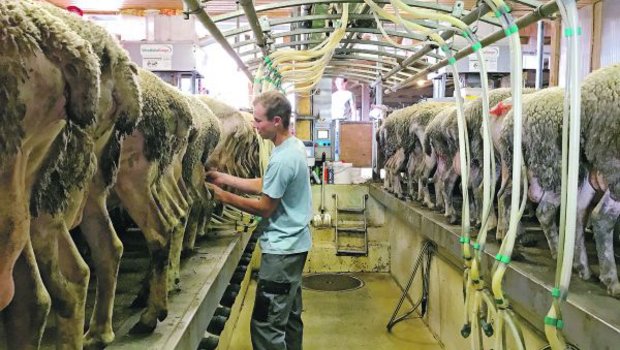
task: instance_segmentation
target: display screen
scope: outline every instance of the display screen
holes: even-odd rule
[[[329,130],[317,130],[317,139],[329,139]]]

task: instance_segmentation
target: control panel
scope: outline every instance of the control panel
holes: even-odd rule
[[[322,123],[316,122],[314,129],[314,156],[316,160],[321,160],[325,153],[325,159],[329,161],[333,160],[333,140],[332,129],[330,123]]]

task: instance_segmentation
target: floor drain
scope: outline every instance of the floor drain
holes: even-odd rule
[[[310,275],[304,276],[302,280],[302,286],[306,289],[318,291],[343,291],[352,290],[360,288],[364,285],[363,281],[353,276],[341,274],[314,274]]]

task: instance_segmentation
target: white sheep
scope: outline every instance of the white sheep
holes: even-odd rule
[[[43,325],[50,307],[50,298],[39,276],[32,245],[28,242],[30,213],[38,214],[43,211],[56,213],[67,207],[68,189],[80,189],[92,169],[92,157],[76,158],[85,161],[83,165],[73,164],[75,170],[79,170],[72,179],[53,180],[50,175],[56,174],[60,164],[66,164],[80,144],[92,149],[86,133],[95,120],[99,94],[99,73],[97,57],[93,53],[91,46],[62,22],[31,2],[9,1],[0,2],[0,78],[3,82],[0,88],[0,101],[3,107],[0,117],[2,126],[0,132],[0,191],[4,194],[0,200],[0,240],[8,243],[0,245],[0,309],[5,308],[13,296],[14,290],[13,275],[17,280],[17,296],[12,304],[5,310],[7,334],[14,334],[8,340],[10,348],[37,347],[39,342]],[[70,304],[65,308],[55,299],[55,307],[72,312],[79,309],[80,297],[64,299]],[[82,265],[71,278],[79,285],[88,280],[88,269]],[[16,267],[19,272],[13,274],[13,264],[21,252],[22,256]],[[58,197],[52,198],[47,193],[55,193]]]

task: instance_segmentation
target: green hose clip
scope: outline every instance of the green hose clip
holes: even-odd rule
[[[466,244],[470,242],[470,238],[469,237],[461,236],[460,237],[459,242],[462,244]]]
[[[518,33],[519,29],[517,25],[516,24],[512,24],[511,26],[505,29],[504,30],[505,36],[508,37],[513,34]]]
[[[450,65],[454,65],[456,63],[456,59],[454,57],[450,57],[448,58],[448,62]]]
[[[564,301],[567,299],[568,293],[565,293],[563,296],[560,289],[558,288],[553,288],[551,291],[551,293],[552,297],[556,299],[560,299]]]
[[[505,264],[509,264],[511,260],[511,258],[507,256],[501,254],[497,254],[495,258],[496,260]]]
[[[495,12],[494,10],[494,14],[496,18],[500,18],[503,15],[505,15],[511,12],[511,8],[506,4],[504,3],[503,5],[499,7]]]
[[[563,329],[564,325],[564,323],[561,319],[557,319],[552,317],[546,316],[544,319],[545,326],[546,325],[553,326],[558,329],[560,330]]]
[[[475,52],[479,51],[482,47],[482,46],[481,42],[478,41],[474,43],[471,47],[472,47],[472,51]]]
[[[473,249],[475,250],[479,250],[480,248],[480,244],[476,242],[475,241],[472,245]]]
[[[582,27],[580,26],[579,25],[576,29],[572,27],[565,28],[564,33],[565,37],[571,37],[575,35],[580,36],[582,35]]]

